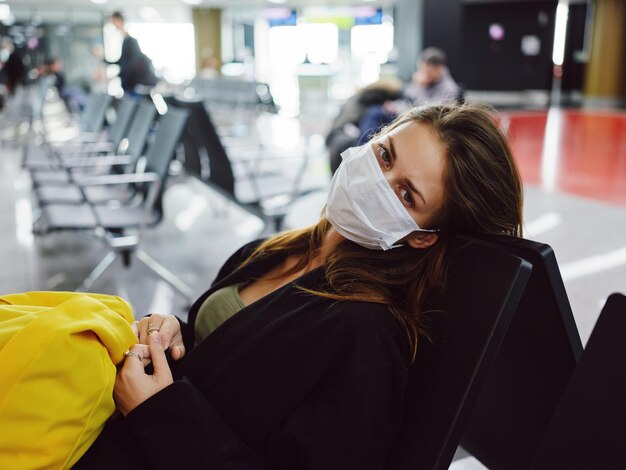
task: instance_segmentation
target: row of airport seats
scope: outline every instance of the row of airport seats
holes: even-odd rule
[[[278,107],[273,98],[269,85],[266,83],[255,81],[250,81],[222,78],[206,79],[198,78],[194,78],[188,85],[195,96],[201,96],[209,105],[214,113],[222,109],[228,111],[247,110],[255,112],[270,112],[274,113],[278,112]]]
[[[260,116],[278,114],[279,107],[275,102],[268,83],[223,77],[211,79],[195,78],[189,82],[173,89],[172,92],[183,99],[201,100],[211,115],[219,135],[225,145],[229,146],[236,145],[240,147],[244,143],[255,152],[261,152],[264,144],[262,137],[257,134],[257,123]]]
[[[252,213],[263,220],[268,231],[280,231],[283,227],[283,221],[295,201],[309,193],[321,191],[325,192],[327,188],[315,187],[303,188],[302,184],[309,159],[308,153],[304,150],[301,154],[284,156],[264,152],[260,149],[242,152],[239,146],[226,145],[218,127],[214,122],[213,114],[206,105],[206,100],[199,98],[186,99],[178,93],[164,97],[168,105],[187,110],[190,114],[190,120],[183,136],[184,152],[184,163],[187,173],[194,176],[238,206]]]
[[[625,438],[621,425],[626,415],[621,399],[626,391],[625,352],[620,339],[626,325],[626,297],[616,294],[608,300],[585,350],[582,346],[552,248],[544,244],[505,236],[482,239],[457,236],[450,239],[450,262],[448,283],[427,323],[429,338],[422,339],[411,371],[406,396],[404,422],[386,466],[388,470],[447,469],[459,445],[491,469],[606,468],[626,468],[626,457],[621,448]],[[82,229],[102,232],[112,251],[86,281],[84,288],[94,281],[120,253],[128,262],[131,255],[150,265],[150,257],[139,248],[141,230],[162,218],[160,198],[166,185],[169,164],[180,141],[184,148],[182,159],[187,171],[232,201],[269,221],[273,220],[259,204],[247,204],[236,188],[245,175],[239,177],[202,100],[185,100],[175,96],[166,96],[167,112],[159,116],[151,101],[135,102],[122,99],[117,105],[117,120],[108,129],[109,144],[81,141],[77,144],[43,144],[44,154],[25,154],[24,163],[33,176],[35,192],[40,199],[42,215],[38,222],[40,232]],[[113,207],[99,199],[98,188],[122,182],[127,186]],[[102,107],[88,104],[82,117],[85,130],[101,113]],[[56,200],[54,180],[71,189],[63,198],[74,198],[72,203]],[[134,169],[146,165],[141,173],[111,171],[119,167]],[[189,294],[175,277],[170,283],[183,293]],[[108,153],[118,140],[122,155]],[[95,96],[89,100],[108,100],[106,96]],[[118,132],[125,120],[126,132]],[[297,196],[290,187],[290,199]]]
[[[198,178],[233,202],[263,219],[270,230],[278,231],[283,228],[285,217],[295,201],[310,193],[326,192],[326,188],[314,186],[304,189],[304,177],[309,161],[309,154],[306,148],[286,156],[278,155],[273,145],[265,142],[265,130],[257,130],[260,119],[277,113],[279,109],[275,102],[268,84],[260,82],[225,78],[206,79],[195,78],[190,82],[164,96],[168,104],[188,109],[192,116],[184,137],[184,161],[187,171]]]
[[[107,242],[111,251],[83,282],[81,288],[89,289],[119,255],[129,264],[132,255],[150,267],[190,301],[192,291],[138,247],[144,231],[159,222],[163,216],[162,200],[172,159],[178,157],[189,175],[196,177],[228,200],[258,217],[264,222],[263,234],[278,230],[291,202],[299,196],[298,186],[306,166],[306,158],[289,158],[290,163],[299,166],[293,178],[261,170],[259,154],[235,157],[226,149],[202,99],[189,101],[158,95],[138,101],[128,98],[113,100],[108,94],[91,94],[78,121],[79,133],[70,140],[55,143],[45,131],[46,126],[23,147],[23,165],[30,172],[36,202],[39,209],[34,228],[35,233],[42,234],[64,230],[97,231]],[[102,132],[110,108],[115,108],[115,120]],[[158,115],[155,103],[168,112]],[[273,156],[268,159],[279,160],[285,157]]]
[[[117,105],[117,118],[107,131],[103,132],[104,117],[112,104],[112,98],[106,94],[94,94],[89,96],[81,118],[81,131],[74,139],[58,144],[50,141],[45,133],[24,147],[23,165],[31,174],[35,198],[38,205],[39,214],[34,223],[33,230],[38,236],[60,231],[81,231],[97,235],[106,241],[110,251],[83,282],[81,288],[86,291],[102,275],[119,255],[126,266],[134,256],[191,302],[192,290],[141,249],[140,243],[146,229],[157,224],[163,217],[162,197],[166,188],[170,166],[188,119],[188,112],[180,109],[168,109],[160,114],[151,100],[136,101],[125,97]]]

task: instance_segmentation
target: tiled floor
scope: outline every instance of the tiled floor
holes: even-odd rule
[[[548,112],[527,112],[503,113],[501,123],[508,130],[526,185],[525,225],[527,237],[551,245],[556,254],[582,340],[586,341],[605,300],[611,292],[626,292],[626,127],[626,113],[552,110]],[[0,148],[0,292],[51,289],[75,289],[107,250],[102,240],[76,233],[52,234],[42,238],[32,236],[31,225],[34,206],[28,174],[20,168],[19,150],[6,145]],[[162,223],[146,235],[144,249],[192,287],[194,294],[200,294],[210,283],[217,270],[226,257],[243,243],[256,237],[264,226],[260,220],[225,200],[193,178],[179,177],[173,179],[165,195],[165,217]],[[129,300],[138,316],[155,311],[184,314],[186,302],[136,262],[127,270],[117,263],[92,289],[121,295]],[[292,120],[282,124],[290,126],[289,140],[295,147],[303,142],[311,155],[305,183],[314,186],[326,186],[329,180],[322,134],[328,120],[317,119],[313,133]],[[322,192],[300,202],[286,221],[291,226],[313,223],[317,219],[324,197]],[[456,470],[482,468],[476,461],[464,459],[453,464]],[[281,131],[280,120],[271,125]]]

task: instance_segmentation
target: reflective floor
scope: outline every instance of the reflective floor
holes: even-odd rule
[[[529,112],[503,113],[502,121],[506,127],[525,181],[548,191],[555,191],[573,194],[620,206],[626,206],[626,114],[615,112],[552,109],[548,112]]]
[[[554,249],[583,343],[587,340],[602,306],[610,293],[626,291],[626,114],[618,112],[568,111],[554,109],[547,112],[503,112],[499,121],[510,137],[525,183],[525,237],[549,244]],[[75,289],[108,251],[103,241],[83,233],[55,233],[42,237],[32,235],[31,228],[34,206],[29,175],[20,166],[20,150],[5,143],[0,149],[0,290],[4,293],[30,290]],[[143,245],[145,250],[190,286],[195,296],[207,288],[223,261],[242,244],[257,237],[263,228],[261,220],[224,199],[197,180],[183,175],[173,178],[165,194],[165,218],[159,225],[147,233]],[[184,316],[187,301],[137,263],[125,269],[118,260],[93,287],[94,291],[118,294],[129,300],[138,317],[150,312],[178,313]],[[330,180],[322,134],[331,121],[303,116],[300,124],[291,122],[292,141],[299,144],[302,138],[310,155],[305,184],[323,188]],[[324,198],[323,192],[298,201],[287,219],[287,226],[294,227],[313,223],[319,215]],[[470,458],[458,460],[453,466],[458,470],[482,467]],[[274,122],[280,141],[281,122]]]

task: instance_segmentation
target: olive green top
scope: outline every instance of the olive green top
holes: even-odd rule
[[[239,288],[241,284],[234,284],[220,289],[211,294],[201,305],[198,312],[195,323],[195,344],[198,344],[229,318],[245,307],[239,295]]]

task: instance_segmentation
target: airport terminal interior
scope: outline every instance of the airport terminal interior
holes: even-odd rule
[[[444,98],[454,103],[485,103],[510,145],[524,185],[523,237],[552,248],[581,344],[585,347],[609,295],[626,292],[626,17],[626,2],[617,0],[157,0],[0,0],[0,294],[34,291],[85,291],[117,295],[130,302],[136,319],[151,313],[176,314],[184,320],[193,301],[209,288],[222,265],[242,244],[286,230],[313,226],[322,215],[341,151],[365,142],[363,120],[365,94],[378,95],[367,105],[384,111],[434,104],[410,97],[411,86],[423,85],[420,72],[426,63],[454,81],[458,94]],[[500,466],[472,454],[457,437],[451,469],[529,468]],[[133,73],[145,75],[129,84],[126,38],[135,38],[144,61]],[[87,188],[90,178],[108,178],[118,185]],[[529,351],[551,349],[530,336],[526,340]],[[184,122],[166,121],[177,109],[186,111]],[[45,172],[63,176],[59,181],[47,182]],[[160,156],[167,163],[160,172],[154,165]],[[114,158],[125,159],[126,167],[111,164]],[[103,221],[107,214],[115,219],[112,228]],[[19,77],[12,77],[16,60]],[[432,60],[423,54],[436,51]]]

